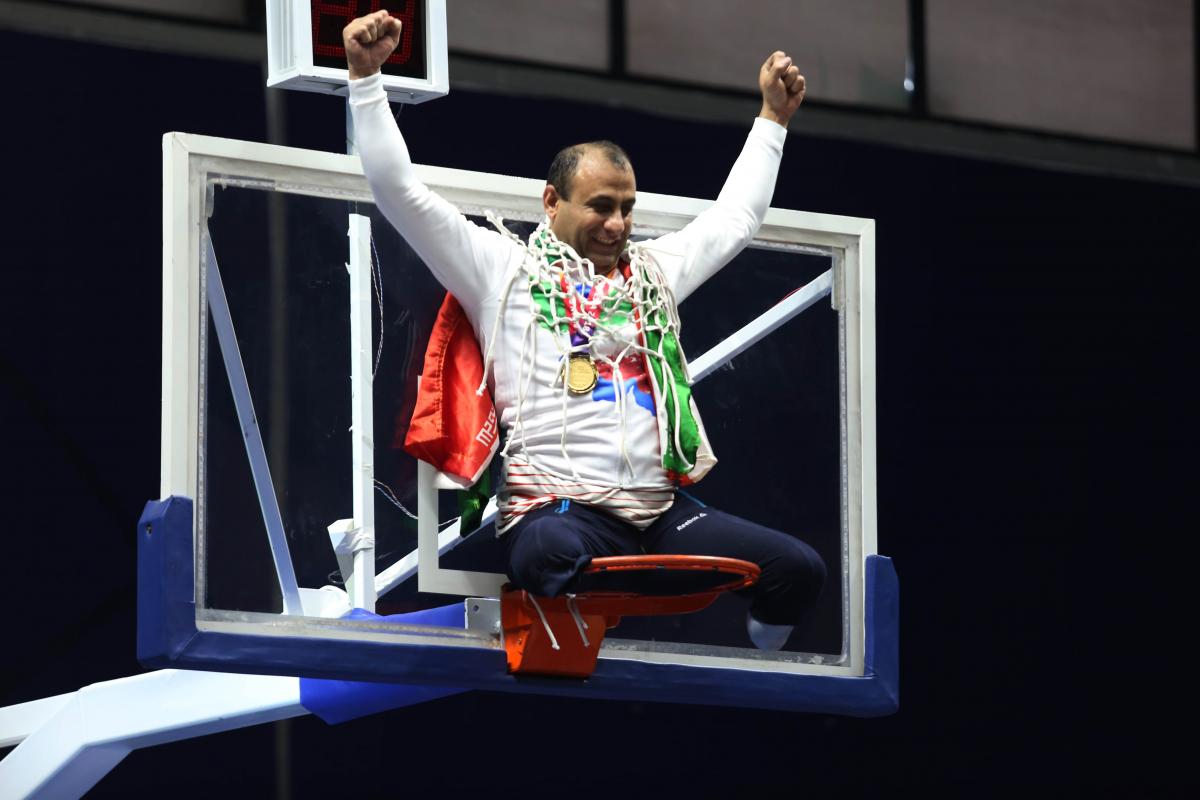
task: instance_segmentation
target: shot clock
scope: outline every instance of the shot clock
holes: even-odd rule
[[[342,30],[353,19],[385,8],[402,22],[401,40],[396,50],[381,69],[386,92],[392,102],[417,103],[445,95],[448,91],[445,0],[347,0],[343,2],[324,2],[317,0],[267,0],[268,86],[346,95],[348,79],[345,53],[342,43]]]

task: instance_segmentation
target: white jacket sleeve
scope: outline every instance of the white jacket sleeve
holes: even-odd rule
[[[359,153],[367,180],[379,209],[422,259],[442,285],[458,299],[468,311],[478,309],[482,300],[495,294],[505,277],[512,259],[521,257],[520,247],[507,238],[472,223],[451,204],[417,180],[408,150],[394,118],[383,87],[381,74],[350,81],[350,101]]]
[[[763,118],[756,118],[742,151],[734,165],[715,203],[681,230],[647,243],[647,249],[666,257],[658,259],[679,303],[735,257],[757,234],[773,195],[787,130],[781,126]]]

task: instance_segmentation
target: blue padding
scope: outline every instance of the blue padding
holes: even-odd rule
[[[874,555],[867,557],[865,575],[867,601],[865,611],[865,673],[875,676],[876,704],[890,713],[899,707],[899,599],[898,580],[893,563],[889,558]]]
[[[302,678],[300,682],[300,702],[309,711],[330,724],[336,724],[372,714],[433,700],[469,690],[457,688]],[[450,605],[403,614],[381,616],[361,609],[353,609],[344,619],[358,619],[446,627],[464,627],[464,603]]]
[[[465,628],[465,607],[463,602],[400,614],[382,616],[360,608],[355,608],[341,618],[350,620],[368,620],[407,624],[455,628]]]
[[[435,626],[422,635],[423,643],[399,644],[363,639],[322,637],[318,628],[309,635],[288,636],[222,631],[198,625],[193,568],[192,502],[184,497],[149,503],[138,526],[139,613],[138,658],[146,666],[296,676],[361,687],[364,681],[384,684],[397,693],[386,699],[378,690],[369,699],[345,699],[343,711],[321,709],[331,722],[472,689],[635,701],[650,701],[763,708],[868,717],[893,713],[898,707],[899,643],[899,593],[897,575],[889,558],[869,555],[865,565],[866,650],[863,676],[820,675],[681,665],[602,656],[593,675],[585,680],[515,676],[506,673],[504,648],[437,644],[441,635]],[[464,610],[459,605],[383,619],[462,628]],[[364,688],[347,688],[347,692],[372,694]]]
[[[194,596],[195,588],[192,538],[193,502],[187,497],[171,497],[165,500],[148,502],[138,522],[137,532],[138,548],[137,658],[143,665],[171,667],[196,635]]]

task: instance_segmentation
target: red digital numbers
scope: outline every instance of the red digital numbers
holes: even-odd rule
[[[344,58],[345,54],[342,39],[342,29],[354,19],[377,11],[384,6],[383,0],[359,0],[343,3],[311,1],[312,21],[313,57]],[[386,4],[391,15],[402,22],[401,39],[396,49],[386,63],[398,65],[406,64],[412,56],[415,10],[418,0],[389,0]]]

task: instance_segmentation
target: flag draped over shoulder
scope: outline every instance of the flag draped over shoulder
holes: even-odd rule
[[[426,353],[414,411],[404,443],[405,452],[468,484],[474,484],[484,472],[497,448],[499,437],[498,421],[492,397],[486,390],[480,395],[476,390],[483,381],[483,360],[469,320],[463,308],[451,294],[447,293],[437,316]]]

